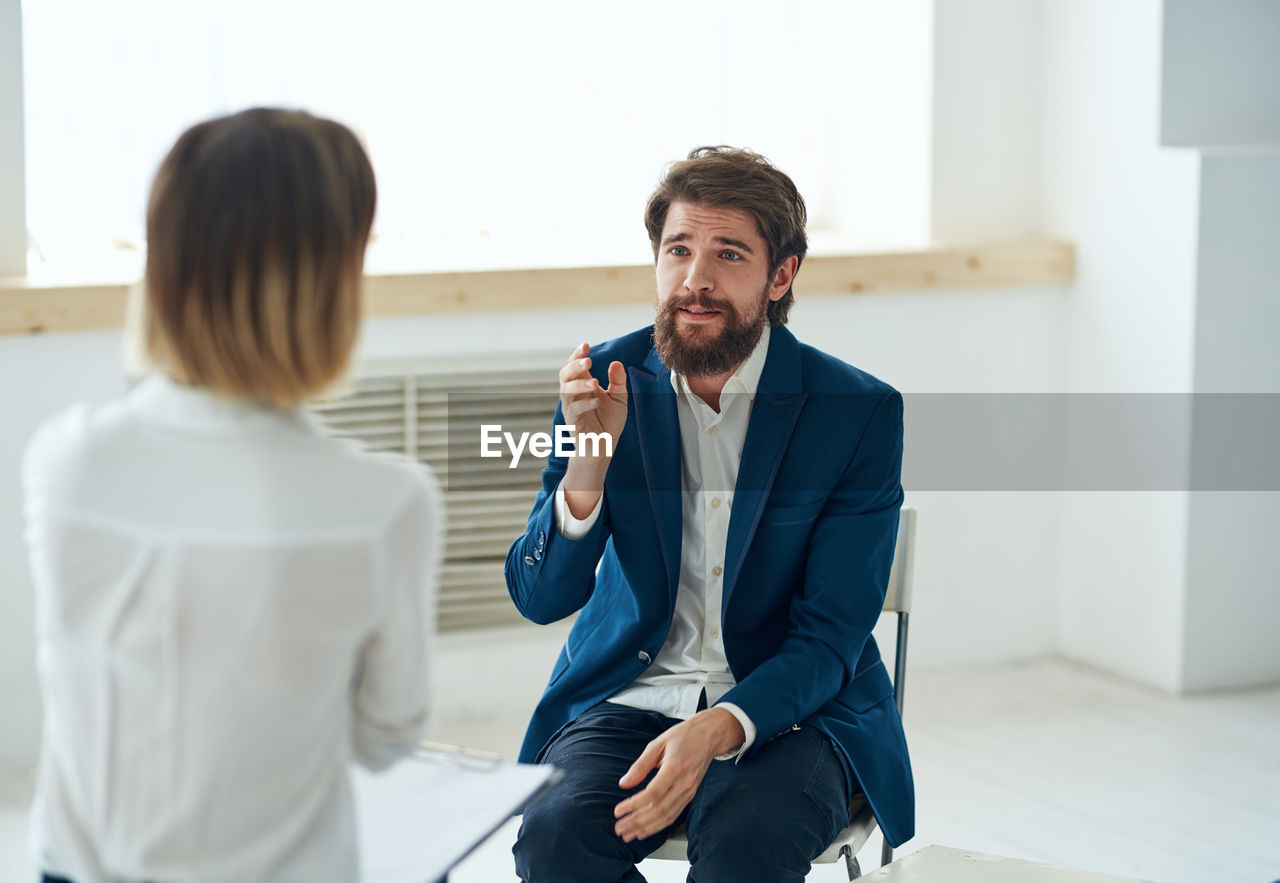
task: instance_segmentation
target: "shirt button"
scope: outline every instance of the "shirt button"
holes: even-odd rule
[[[723,571],[722,567],[718,566],[714,566],[712,570],[713,575],[718,577],[722,575]]]
[[[707,431],[709,435],[714,436],[717,434],[718,428],[717,426],[711,426]]]
[[[721,504],[721,500],[718,496],[711,499],[711,506],[718,509]]]
[[[639,660],[647,665],[652,662],[651,656],[645,651],[640,651],[638,655]]]
[[[719,629],[712,629],[710,633],[710,637],[714,640],[714,639],[718,639],[719,635]]]

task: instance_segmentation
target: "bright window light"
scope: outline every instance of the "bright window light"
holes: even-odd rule
[[[204,3],[167,0],[24,0],[23,9],[27,204],[33,269],[142,255],[145,196],[163,152],[186,126],[210,116],[258,105],[298,107],[345,122],[367,139],[381,194],[369,269],[388,271],[646,262],[652,259],[641,221],[643,205],[664,163],[698,145],[726,143],[753,148],[793,175],[809,204],[815,244],[837,235],[843,244],[919,244],[927,239],[932,6],[929,0],[719,3],[659,0],[638,4],[472,0],[463,3],[234,0]]]

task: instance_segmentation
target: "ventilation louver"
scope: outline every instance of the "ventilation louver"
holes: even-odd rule
[[[549,432],[557,399],[557,373],[563,362],[563,354],[533,354],[517,356],[472,357],[403,366],[367,365],[343,396],[312,406],[315,413],[337,435],[359,439],[373,449],[400,452],[430,465],[443,485],[448,511],[448,526],[438,608],[438,628],[443,631],[486,627],[522,622],[507,593],[502,572],[506,553],[512,541],[522,532],[538,486],[545,459],[525,454],[514,469],[504,446],[502,457],[480,458],[480,425],[495,424],[517,437],[522,433]]]

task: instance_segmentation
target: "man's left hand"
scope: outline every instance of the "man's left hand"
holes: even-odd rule
[[[729,752],[741,745],[745,738],[742,726],[734,715],[725,709],[713,707],[699,712],[688,720],[672,727],[650,743],[619,782],[620,788],[638,787],[653,768],[659,771],[644,789],[619,803],[615,809],[615,833],[625,842],[650,837],[672,824],[694,796],[711,762],[718,756]]]

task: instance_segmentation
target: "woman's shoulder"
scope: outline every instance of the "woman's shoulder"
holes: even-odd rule
[[[23,473],[29,476],[69,465],[92,444],[92,420],[95,409],[85,402],[64,408],[50,415],[41,422],[30,436],[25,447],[23,461]]]
[[[334,435],[316,420],[308,415],[307,419],[315,445],[314,452],[316,459],[311,465],[311,473],[318,478],[346,488],[350,494],[383,500],[386,507],[397,510],[403,509],[414,501],[433,510],[439,507],[443,496],[440,481],[429,465],[399,451],[375,449],[362,440]]]

